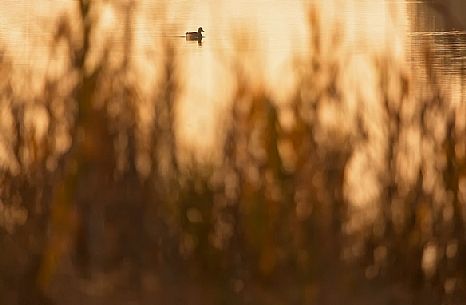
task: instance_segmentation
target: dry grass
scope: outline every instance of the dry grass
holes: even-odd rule
[[[163,73],[147,101],[131,74],[131,48],[123,46],[123,57],[116,63],[108,61],[113,49],[104,49],[102,59],[91,70],[86,63],[92,51],[92,2],[80,0],[77,8],[80,18],[79,31],[74,32],[64,17],[57,26],[56,44],[64,43],[69,51],[67,70],[60,78],[45,79],[42,94],[27,102],[20,100],[6,76],[0,82],[2,168],[0,172],[0,303],[15,304],[223,304],[460,304],[465,297],[466,243],[464,223],[466,183],[465,127],[461,120],[465,105],[449,105],[439,86],[433,71],[427,69],[428,78],[423,95],[413,90],[415,80],[391,56],[373,58],[377,94],[371,102],[380,110],[375,126],[373,114],[361,102],[349,118],[345,117],[348,93],[341,84],[345,61],[328,58],[322,47],[319,10],[310,9],[309,26],[314,30],[309,42],[313,51],[296,70],[300,81],[293,98],[281,105],[239,70],[227,118],[222,123],[221,162],[178,162],[176,111],[181,84],[176,73],[179,62],[173,45],[163,44],[164,57],[156,62]],[[357,209],[349,181],[357,159],[363,155],[374,161],[362,164],[361,176],[370,173],[376,189],[370,205]],[[26,121],[30,111],[47,117],[45,136],[38,137],[37,126]],[[151,105],[149,125],[140,124],[140,105]],[[128,15],[124,42],[133,41],[130,26],[135,16]],[[0,56],[0,75],[7,76],[12,67]],[[337,33],[331,46],[340,49]],[[60,87],[62,83],[71,84],[67,90]]]

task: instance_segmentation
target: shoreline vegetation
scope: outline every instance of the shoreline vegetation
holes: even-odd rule
[[[125,22],[118,45],[108,42],[96,60],[93,38],[99,9],[98,1],[78,0],[75,7],[79,22],[72,22],[65,16],[59,19],[50,51],[67,50],[63,73],[44,76],[39,95],[25,100],[17,88],[28,88],[13,76],[14,67],[0,51],[0,304],[37,305],[80,304],[355,304],[462,304],[466,298],[466,101],[461,97],[454,99],[444,93],[432,68],[429,47],[425,49],[426,63],[420,81],[398,57],[388,52],[361,61],[343,48],[338,26],[328,33],[318,7],[310,6],[308,16],[310,54],[296,61],[296,90],[289,100],[280,104],[247,73],[239,46],[235,67],[235,90],[218,124],[217,158],[198,160],[194,151],[187,151],[177,137],[179,98],[182,87],[177,49],[167,40],[160,45],[162,55],[154,60],[159,73],[148,96],[142,96],[131,62],[134,17],[130,4],[120,6]],[[365,75],[350,74],[352,65],[365,68]]]

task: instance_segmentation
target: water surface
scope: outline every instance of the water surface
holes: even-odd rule
[[[296,69],[294,65],[296,57],[308,55],[309,49],[308,39],[310,31],[307,16],[309,2],[280,0],[234,1],[196,1],[178,0],[166,2],[144,0],[133,2],[133,6],[127,6],[134,11],[135,50],[133,57],[136,62],[145,60],[149,57],[157,58],[161,39],[167,39],[179,50],[184,86],[182,119],[188,127],[186,137],[192,137],[196,132],[209,130],[209,118],[221,107],[226,95],[233,90],[230,81],[232,66],[224,63],[229,60],[243,63],[246,67],[253,67],[254,77],[278,99],[284,99],[291,93]],[[342,28],[342,40],[349,53],[366,54],[382,52],[387,48],[400,49],[414,69],[432,64],[434,70],[438,72],[440,81],[453,96],[464,98],[464,87],[466,71],[466,33],[460,29],[452,30],[447,28],[440,15],[428,6],[426,1],[378,1],[356,0],[352,1],[342,1],[337,4],[321,1],[325,17],[329,24],[337,20]],[[52,40],[57,18],[65,12],[73,10],[74,1],[58,0],[5,0],[0,3],[0,42],[8,47],[7,55],[14,59],[15,67],[30,69],[35,66],[44,69],[47,65],[47,55]],[[100,22],[102,30],[118,36],[125,17],[104,4]],[[184,32],[196,30],[199,25],[206,31],[202,45],[183,39]],[[427,63],[423,51],[427,45],[432,47],[433,63]],[[150,66],[142,64],[140,70],[148,70]],[[322,35],[330,35],[323,26]],[[104,41],[96,41],[96,45],[103,45]],[[242,57],[233,59],[239,52]]]

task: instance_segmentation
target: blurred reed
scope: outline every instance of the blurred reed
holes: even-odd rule
[[[4,56],[0,56],[0,99],[1,107],[0,140],[1,183],[0,196],[0,302],[6,304],[183,304],[460,304],[466,296],[466,243],[464,223],[466,212],[466,150],[465,101],[451,104],[438,84],[437,77],[427,63],[422,92],[414,91],[414,83],[420,81],[389,52],[368,58],[372,77],[357,87],[348,86],[345,76],[353,59],[339,40],[342,29],[337,26],[327,35],[318,6],[309,8],[310,55],[297,61],[296,69],[299,81],[292,99],[280,104],[238,64],[235,73],[235,88],[226,115],[220,123],[219,160],[197,160],[193,151],[183,154],[194,156],[180,162],[181,147],[177,134],[178,96],[183,88],[178,72],[178,50],[167,40],[161,46],[164,54],[154,62],[160,72],[149,96],[143,95],[131,61],[134,17],[131,2],[117,7],[126,18],[121,36],[110,39],[96,61],[93,57],[99,2],[80,0],[76,2],[77,25],[67,15],[59,19],[51,52],[64,45],[68,55],[62,75],[43,78],[43,93],[25,101],[11,77],[12,66]],[[426,63],[431,62],[426,49]]]

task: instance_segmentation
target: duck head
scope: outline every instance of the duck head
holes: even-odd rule
[[[203,27],[199,27],[198,29],[198,33],[200,34],[205,31],[201,28]]]

